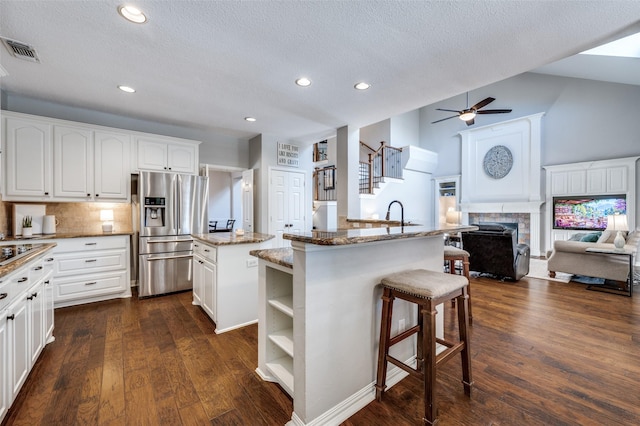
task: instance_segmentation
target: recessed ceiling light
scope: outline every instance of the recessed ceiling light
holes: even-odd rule
[[[123,17],[129,21],[134,23],[138,23],[140,24],[146,22],[147,18],[142,11],[135,7],[127,5],[120,5],[118,8],[118,13]]]
[[[129,93],[134,93],[137,91],[133,88],[128,86],[120,85],[117,87],[122,91]]]
[[[244,119],[249,122],[253,122],[257,121],[256,118],[252,117],[245,117]]]
[[[365,82],[360,82],[354,85],[354,87],[355,89],[360,90],[367,90],[369,87],[370,89],[370,84],[369,84]]]
[[[300,78],[295,81],[296,84],[302,87],[307,87],[311,85],[311,80],[305,77],[301,78]]]

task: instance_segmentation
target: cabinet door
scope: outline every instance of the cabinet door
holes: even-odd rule
[[[29,333],[28,326],[26,294],[17,301],[12,304],[7,311],[7,333],[10,358],[9,366],[9,370],[7,375],[9,396],[10,400],[14,400],[27,377],[30,368],[28,348],[29,344],[28,337]]]
[[[179,173],[197,174],[197,146],[183,145],[176,145],[168,144],[168,170]]]
[[[106,132],[99,131],[94,133],[94,162],[95,166],[94,179],[95,198],[97,201],[106,200],[128,200],[128,193],[130,146],[130,136],[125,134]]]
[[[142,170],[149,170],[162,171],[167,170],[167,144],[165,143],[143,138],[137,138],[138,152],[138,168]]]
[[[6,142],[6,199],[13,197],[32,197],[36,199],[48,199],[51,195],[51,162],[52,126],[46,122],[19,118],[7,117],[5,122]]]
[[[29,368],[34,365],[40,354],[44,346],[44,303],[45,297],[43,285],[43,280],[42,280],[27,293],[27,314],[29,333]]]
[[[217,321],[216,299],[217,287],[217,282],[216,265],[205,261],[202,266],[203,284],[203,300],[202,307],[207,312],[214,322]]]
[[[54,126],[54,197],[87,199],[93,196],[93,172],[92,135],[91,131],[85,129],[61,126]]]
[[[43,295],[44,299],[43,303],[44,307],[44,344],[50,343],[53,339],[54,321],[54,296],[53,285],[51,275],[44,280],[43,285]]]
[[[7,377],[9,365],[9,348],[7,340],[7,321],[5,311],[0,311],[0,377],[2,377],[2,381],[0,383],[0,424],[4,418],[11,403],[8,393],[8,388],[5,381]]]
[[[194,256],[192,264],[193,270],[193,304],[202,306],[203,294],[203,268],[204,262],[199,256]]]

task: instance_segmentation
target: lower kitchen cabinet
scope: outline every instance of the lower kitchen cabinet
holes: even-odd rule
[[[216,326],[215,330],[218,334],[251,324],[256,323],[258,318],[258,281],[257,260],[248,253],[253,250],[270,247],[271,242],[211,244],[204,243],[202,238],[195,237],[194,246],[194,255],[193,286],[194,290],[193,303],[201,306],[203,310],[214,322]],[[211,237],[212,241],[217,237]]]
[[[4,286],[1,294],[10,299],[9,304],[0,311],[0,364],[0,423],[4,418],[9,408],[19,392],[49,339],[53,340],[53,305],[47,299],[47,293],[46,289],[50,282],[51,271],[43,266],[45,260],[40,256],[8,275],[2,278],[1,282]]]
[[[50,257],[53,264],[53,285],[54,303],[56,308],[111,299],[131,296],[129,264],[130,253],[129,235],[111,235],[107,236],[46,240],[57,244]]]

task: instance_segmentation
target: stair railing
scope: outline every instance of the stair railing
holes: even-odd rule
[[[360,193],[365,193],[372,194],[375,187],[386,177],[402,179],[402,148],[398,148],[387,145],[385,141],[380,141],[380,147],[375,150],[361,140],[360,145],[371,151],[368,155],[368,161],[364,162],[360,162],[359,173],[359,187]]]

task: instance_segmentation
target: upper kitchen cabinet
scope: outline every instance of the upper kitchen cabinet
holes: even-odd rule
[[[97,131],[94,134],[94,187],[96,200],[127,200],[129,195],[128,193],[130,176],[129,172],[130,168],[130,152],[131,136],[115,132]]]
[[[92,197],[93,191],[93,161],[92,154],[93,136],[91,131],[84,128],[80,128],[54,125],[54,140],[53,144],[54,150],[54,190],[53,194],[55,198],[69,198],[88,199]]]
[[[164,138],[153,136],[136,136],[137,150],[137,160],[138,170],[165,171],[169,171],[179,173],[198,174],[198,146],[200,142],[183,140],[178,140],[171,138]]]
[[[5,131],[6,175],[4,200],[47,200],[52,197],[52,125],[44,121],[20,117],[5,117],[4,126]]]
[[[96,126],[22,114],[3,111],[5,133],[6,171],[5,201],[106,201],[110,202],[127,201],[129,196],[131,135]]]

